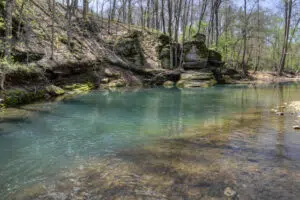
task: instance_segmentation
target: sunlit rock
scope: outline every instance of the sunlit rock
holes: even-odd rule
[[[122,79],[117,79],[119,80],[114,80],[109,83],[108,85],[110,88],[121,87],[125,87],[126,86],[126,82]]]
[[[164,82],[163,86],[167,88],[171,88],[174,87],[175,83],[172,81],[168,81]]]
[[[63,89],[54,85],[50,85],[45,88],[47,93],[51,95],[52,96],[56,96],[63,95],[65,92]]]

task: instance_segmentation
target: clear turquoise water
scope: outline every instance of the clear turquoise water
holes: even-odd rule
[[[90,159],[99,158],[109,155],[115,155],[124,150],[133,149],[144,145],[148,145],[161,139],[183,136],[187,129],[198,124],[214,122],[237,113],[243,113],[253,108],[261,110],[266,112],[275,106],[293,100],[300,100],[300,84],[289,84],[280,86],[275,85],[255,87],[235,86],[221,86],[203,89],[187,89],[183,90],[158,88],[149,89],[131,90],[120,92],[106,92],[96,91],[83,96],[59,102],[33,104],[16,109],[17,114],[10,116],[9,112],[0,119],[0,195],[5,200],[8,194],[20,190],[25,186],[35,183],[46,182],[50,179],[54,178],[57,174],[77,166]],[[298,161],[299,157],[296,152],[291,151],[292,158]],[[287,147],[295,150],[299,149],[299,145],[296,143]],[[300,141],[300,136],[290,134],[294,141]]]

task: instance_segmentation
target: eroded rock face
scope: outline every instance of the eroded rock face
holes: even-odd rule
[[[138,31],[134,31],[129,34],[121,38],[117,41],[116,42],[114,46],[114,49],[117,54],[117,55],[121,56],[133,64],[137,66],[143,66],[145,58],[144,57],[143,52],[139,39],[142,35],[142,32]]]
[[[189,70],[184,73],[181,74],[181,78],[176,84],[177,87],[182,88],[201,87],[207,87],[215,85],[217,83],[212,72],[193,71]]]

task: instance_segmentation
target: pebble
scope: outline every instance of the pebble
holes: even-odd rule
[[[237,194],[238,193],[229,187],[227,187],[224,191],[224,195],[228,197],[232,197],[231,198],[236,196]]]

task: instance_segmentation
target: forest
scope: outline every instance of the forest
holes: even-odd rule
[[[130,26],[145,30],[163,33],[171,36],[173,42],[182,44],[191,38],[195,33],[202,33],[206,35],[206,44],[208,48],[216,50],[221,53],[226,66],[241,70],[246,75],[248,70],[262,70],[275,71],[280,75],[285,71],[289,71],[298,72],[300,63],[299,56],[299,36],[300,10],[299,2],[295,0],[274,1],[254,0],[233,1],[227,0],[135,0],[74,0],[52,1],[48,0],[48,14],[55,18],[56,13],[55,8],[58,3],[62,3],[67,10],[64,17],[66,18],[65,24],[68,37],[68,44],[72,33],[72,29],[73,17],[78,17],[75,12],[82,12],[82,17],[85,21],[92,16],[98,18],[95,20],[108,20],[107,26],[101,27],[109,32],[114,32],[110,26],[111,23],[117,22],[127,26],[130,31]],[[13,44],[22,38],[29,36],[20,36],[27,31],[21,30],[25,28],[24,24],[35,23],[23,16],[26,15],[26,7],[40,2],[32,0],[8,0],[2,2],[2,6],[6,8],[0,19],[2,36],[2,57],[6,60],[10,60],[10,54]],[[16,32],[16,39],[12,35],[13,14],[20,20]],[[171,63],[171,65],[177,67],[182,63]],[[52,48],[54,48],[54,37],[52,37]],[[55,27],[55,19],[51,26]]]
[[[274,1],[252,0],[237,1],[223,0],[144,0],[135,1],[129,0],[123,0],[121,1],[113,0],[111,1],[99,1],[83,2],[83,7],[84,16],[86,16],[89,10],[100,17],[130,25],[138,26],[144,29],[161,32],[172,37],[173,41],[184,43],[185,40],[190,40],[195,33],[202,33],[206,35],[207,39],[206,43],[208,47],[220,51],[227,66],[238,69],[242,69],[245,74],[249,70],[263,70],[276,71],[280,76],[284,70],[291,71],[299,71],[299,28],[300,16],[299,3],[295,0]],[[67,2],[63,2],[71,8],[73,6],[78,7],[78,2]]]

